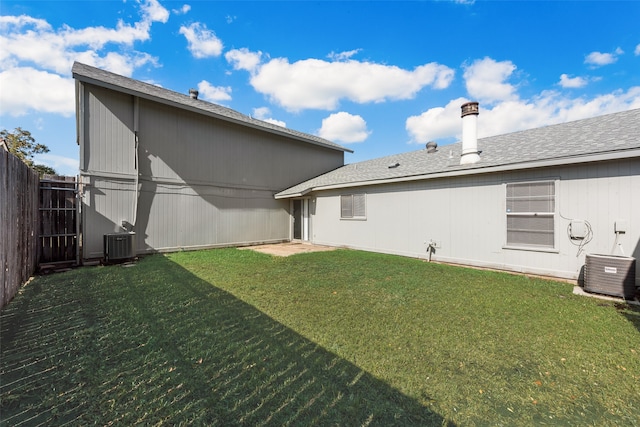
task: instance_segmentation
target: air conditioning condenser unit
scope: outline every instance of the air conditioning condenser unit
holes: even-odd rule
[[[584,280],[584,291],[620,297],[627,299],[634,299],[636,292],[635,280],[636,276],[636,262],[635,258],[631,257],[608,255],[588,254],[586,256]]]
[[[130,259],[135,256],[135,233],[131,232],[125,233],[113,233],[104,235],[104,251],[105,261],[108,262]]]

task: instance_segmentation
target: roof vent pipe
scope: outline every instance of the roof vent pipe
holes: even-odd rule
[[[478,162],[480,159],[477,141],[477,117],[479,114],[479,106],[478,102],[469,102],[461,105],[462,129],[462,152],[460,162],[461,165],[472,164]]]
[[[189,90],[189,94],[192,99],[198,99],[198,94],[199,94],[198,90],[192,88],[190,89]]]
[[[429,141],[426,145],[427,154],[428,153],[433,153],[437,151],[437,143],[433,141]]]

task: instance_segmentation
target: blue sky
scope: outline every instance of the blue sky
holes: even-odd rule
[[[469,99],[480,102],[479,137],[489,136],[640,107],[640,1],[254,1],[171,1],[145,0],[62,1],[24,1],[2,0],[0,7],[0,128],[11,130],[18,126],[31,131],[38,142],[48,145],[51,152],[36,159],[63,174],[76,175],[78,166],[74,111],[74,86],[70,70],[75,60],[186,94],[191,86],[200,89],[200,99],[218,103],[251,116],[329,139],[356,151],[345,156],[348,163],[419,149],[432,139],[442,145],[454,142],[461,136],[460,105]]]

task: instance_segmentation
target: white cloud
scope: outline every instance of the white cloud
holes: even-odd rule
[[[270,115],[271,113],[270,109],[267,107],[259,107],[253,109],[253,117],[262,120],[266,117]]]
[[[0,86],[2,90],[0,94],[0,103],[2,107],[2,113],[14,116],[21,116],[32,110],[36,111],[61,114],[67,116],[73,115],[75,110],[74,95],[74,81],[70,78],[64,78],[58,75],[28,67],[16,67],[0,72]]]
[[[562,74],[560,77],[559,85],[564,88],[580,88],[586,86],[588,82],[588,80],[582,77],[570,77],[566,74]]]
[[[266,122],[283,127],[286,127],[286,123],[283,121],[277,120],[270,117],[271,113],[270,108],[266,107],[253,108],[253,117]]]
[[[114,53],[100,53],[107,43],[118,44],[130,47],[134,42],[148,40],[150,36],[150,21],[144,20],[131,25],[119,21],[115,28],[97,27],[90,27],[75,29],[65,25],[55,31],[46,21],[23,15],[24,16],[0,16],[0,67],[6,69],[17,66],[33,66],[60,74],[68,75],[74,60],[79,60],[97,66],[113,63]],[[109,68],[112,71],[130,75],[127,71],[147,63],[156,63],[151,55],[129,50],[124,54],[118,54],[120,64],[127,63],[125,67]],[[105,55],[112,55],[109,60]]]
[[[585,59],[585,63],[600,66],[610,64],[616,61],[616,59],[612,53],[591,52]]]
[[[517,99],[516,86],[506,82],[517,68],[511,61],[503,61],[499,62],[487,57],[484,58],[475,61],[470,65],[464,67],[465,70],[463,76],[466,82],[467,91],[471,97],[478,101],[490,104],[497,102]]]
[[[235,70],[245,70],[254,73],[260,63],[262,56],[262,52],[252,52],[245,48],[235,49],[228,51],[225,55],[225,59],[232,65]]]
[[[5,32],[18,28],[26,26],[33,26],[34,29],[41,31],[50,31],[52,28],[48,22],[42,19],[35,18],[25,15],[21,15],[19,16],[0,16],[0,31]]]
[[[595,51],[587,55],[585,59],[585,64],[591,65],[597,67],[607,65],[614,63],[618,60],[618,56],[622,55],[624,52],[619,46],[614,52],[610,53],[603,53]]]
[[[208,81],[202,80],[198,85],[198,89],[200,97],[207,100],[216,102],[219,101],[228,101],[232,99],[231,95],[232,89],[231,87],[215,86],[211,85]]]
[[[138,0],[138,3],[141,3],[141,10],[143,13],[144,21],[149,22],[157,22],[166,23],[169,18],[169,11],[165,8],[156,0],[148,0],[141,2]]]
[[[516,67],[509,61],[497,62],[488,57],[477,61],[466,68],[464,75],[469,94],[473,100],[480,101],[480,115],[478,121],[478,137],[485,137],[591,117],[640,107],[640,86],[589,97],[584,96],[573,98],[558,91],[546,90],[529,99],[521,99],[516,92],[517,86],[503,82],[512,75]],[[469,100],[462,97],[451,101],[444,107],[432,108],[418,115],[406,118],[405,127],[413,143],[425,143],[431,140],[461,138],[461,130],[460,106]],[[559,84],[563,87],[581,87],[588,83],[587,79],[579,77],[570,78],[567,74],[562,74]]]
[[[322,120],[322,125],[318,132],[319,136],[325,139],[345,143],[350,143],[363,142],[372,133],[368,131],[366,122],[360,115],[354,115],[344,112],[337,112]]]
[[[278,120],[271,118],[265,118],[263,121],[279,126],[284,127],[286,127],[286,122]]]
[[[633,87],[626,91],[621,90],[591,98],[571,98],[554,91],[545,91],[530,100],[511,100],[498,103],[492,107],[487,108],[480,104],[480,115],[478,121],[478,137],[485,137],[591,117],[640,107],[640,87]],[[468,100],[462,97],[448,103],[444,108],[440,107],[430,109],[420,115],[409,117],[406,121],[406,128],[413,142],[420,143],[451,137],[461,138],[460,106]]]
[[[222,41],[216,36],[214,32],[208,29],[205,24],[197,23],[193,23],[188,26],[181,26],[179,32],[180,34],[184,35],[188,42],[188,48],[189,50],[195,58],[200,58],[215,57],[221,55],[223,47]]]
[[[637,57],[638,56],[640,55],[640,44],[638,44],[635,49],[634,53]]]
[[[109,28],[101,26],[76,29],[66,25],[54,29],[47,21],[26,15],[16,16],[0,16],[0,75],[2,90],[0,94],[0,102],[3,114],[20,115],[33,111],[56,113],[68,116],[74,113],[74,85],[70,75],[71,66],[75,60],[128,76],[137,68],[147,64],[157,65],[157,60],[151,55],[131,49],[134,43],[149,40],[152,22],[166,22],[169,16],[168,11],[155,0],[142,1],[138,1],[140,18],[132,24],[119,20],[113,28]],[[123,46],[127,48],[121,53],[104,51],[106,44]]]
[[[361,49],[356,49],[354,50],[337,53],[333,52],[326,56],[329,58],[335,61],[339,61],[346,60],[350,58],[355,55],[361,51]]]
[[[133,26],[125,24],[120,20],[115,28],[95,27],[89,27],[82,29],[73,29],[69,27],[65,27],[55,36],[50,37],[52,44],[58,41],[62,44],[70,47],[87,46],[93,49],[102,49],[106,43],[111,43],[121,44],[127,46],[132,46],[135,41],[147,41],[150,37],[149,28],[146,22],[139,23]]]
[[[52,168],[59,174],[65,176],[76,176],[79,172],[79,158],[72,158],[46,153],[38,154],[33,157],[36,164],[43,164]]]
[[[182,15],[186,14],[191,10],[191,6],[187,4],[184,4],[181,8],[177,9],[173,9],[172,12],[177,15]]]
[[[640,87],[633,87],[626,91],[618,91],[589,98],[584,97],[574,98],[567,97],[552,91],[546,91],[531,100],[501,104],[491,110],[487,110],[481,127],[479,123],[479,135],[484,136],[494,135],[586,118],[640,107]]]
[[[454,77],[454,71],[446,66],[435,63],[431,63],[419,66],[410,71],[393,66],[351,60],[332,62],[316,59],[307,59],[291,63],[285,58],[272,59],[263,64],[256,63],[262,54],[252,53],[246,50],[228,52],[227,59],[237,69],[244,69],[251,72],[251,83],[255,90],[268,96],[270,100],[291,111],[306,109],[335,110],[343,99],[358,103],[380,102],[413,98],[420,90],[427,86],[437,89],[447,88]]]
[[[127,76],[131,76],[136,68],[141,67],[146,64],[151,64],[157,67],[157,59],[146,53],[136,53],[125,55],[115,52],[109,52],[103,57],[97,57],[89,58],[85,62],[80,56],[76,59],[80,61],[118,74]]]
[[[447,138],[457,135],[461,132],[460,111],[460,106],[469,100],[465,98],[459,98],[449,102],[445,107],[436,107],[428,110],[417,116],[408,117],[405,123],[405,127],[414,142],[421,143],[425,143],[432,140]]]

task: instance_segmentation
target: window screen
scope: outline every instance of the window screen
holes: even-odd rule
[[[341,195],[341,218],[366,218],[366,199],[365,194],[353,194],[351,195]]]
[[[554,248],[555,185],[554,181],[545,181],[543,182],[519,183],[507,184],[506,189],[507,240],[507,245],[533,247]]]

